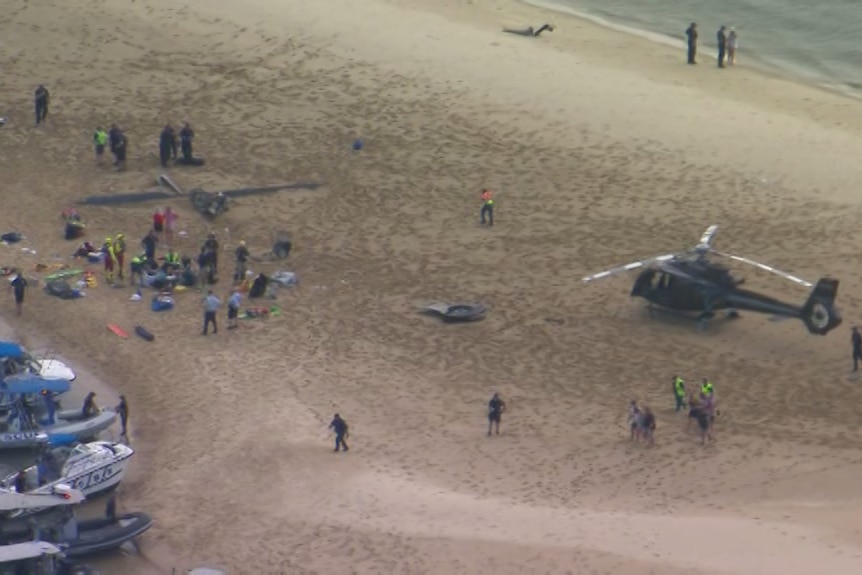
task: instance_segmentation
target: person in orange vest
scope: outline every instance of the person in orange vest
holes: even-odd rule
[[[492,192],[487,188],[482,190],[481,198],[483,203],[480,214],[481,218],[481,224],[486,224],[486,213],[488,217],[488,224],[493,227],[493,208],[494,202]]]

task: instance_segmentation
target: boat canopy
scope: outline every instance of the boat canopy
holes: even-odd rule
[[[15,359],[23,357],[27,354],[23,347],[17,343],[9,341],[0,341],[0,358],[15,358]]]
[[[58,393],[65,393],[71,389],[71,384],[68,380],[56,379],[46,379],[31,373],[21,373],[4,378],[0,383],[0,393],[24,395],[25,394],[38,394],[44,390],[49,392]]]

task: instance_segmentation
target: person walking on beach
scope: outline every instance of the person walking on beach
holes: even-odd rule
[[[50,97],[49,91],[42,85],[39,85],[35,91],[34,98],[36,125],[38,125],[46,121],[47,117]]]
[[[486,214],[488,217],[488,224],[493,227],[493,211],[494,203],[492,191],[486,188],[482,190],[481,196],[482,204],[483,204],[480,212],[481,224],[486,224]]]
[[[696,64],[696,57],[698,33],[696,22],[692,22],[685,32],[687,39],[687,52],[688,56],[687,63],[691,65]]]
[[[25,296],[25,291],[28,284],[25,278],[21,274],[17,269],[13,272],[14,274],[10,280],[10,288],[12,289],[16,306],[16,314],[21,317],[23,304]]]
[[[725,66],[726,49],[727,41],[726,30],[726,26],[722,25],[717,33],[717,38],[718,56],[717,54],[718,66],[720,68],[724,68]]]
[[[852,328],[852,334],[851,338],[853,359],[853,372],[857,372],[859,361],[862,360],[862,332],[861,334],[857,325]]]
[[[114,163],[115,167],[118,164],[117,159],[117,149],[122,133],[116,124],[112,124],[109,129],[108,136],[108,142],[110,151],[115,158]]]
[[[241,303],[241,295],[238,288],[234,288],[228,301],[228,329],[236,329],[238,326],[238,314]]]
[[[108,141],[108,135],[101,127],[97,127],[93,136],[93,143],[94,143],[96,159],[97,163],[101,164],[105,147]]]
[[[488,430],[487,435],[490,436],[492,432],[492,427],[496,427],[495,432],[499,436],[499,430],[502,414],[506,409],[506,404],[502,399],[499,394],[495,392],[488,404]]]
[[[678,412],[685,407],[685,393],[684,380],[676,374],[673,378],[673,387],[676,405],[674,410]]]
[[[124,133],[119,132],[114,152],[116,160],[116,164],[118,171],[126,171],[126,160],[128,148],[128,140]]]
[[[121,425],[121,437],[127,437],[127,426],[129,414],[129,410],[125,395],[120,395],[120,401],[115,410],[120,417]]]
[[[217,324],[216,315],[221,304],[221,300],[216,296],[214,294],[212,290],[208,290],[208,293],[204,300],[204,322],[202,335],[206,336],[208,333],[208,327],[211,322],[213,328],[213,334],[217,334]]]
[[[338,452],[341,448],[346,453],[349,449],[346,440],[349,436],[349,427],[346,421],[336,412],[332,421],[329,426],[329,429],[333,430],[336,434],[335,441],[335,447],[334,452]]]
[[[736,52],[738,44],[737,34],[734,27],[731,27],[730,31],[727,38],[727,64],[731,66],[735,65],[735,60]]]

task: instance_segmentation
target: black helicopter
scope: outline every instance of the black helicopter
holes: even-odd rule
[[[761,263],[742,257],[717,251],[712,248],[712,241],[719,227],[713,224],[704,233],[698,245],[684,252],[657,256],[582,278],[585,283],[645,267],[635,280],[630,296],[643,298],[658,307],[685,312],[699,312],[697,319],[701,328],[720,310],[728,310],[728,317],[737,317],[736,310],[745,310],[785,318],[800,319],[812,334],[824,335],[841,324],[842,319],[834,304],[839,283],[837,279],[823,278],[819,280],[802,306],[796,306],[740,287],[744,281],[733,276],[728,268],[710,261],[707,256],[714,255],[754,266],[806,287],[812,287],[811,283]]]

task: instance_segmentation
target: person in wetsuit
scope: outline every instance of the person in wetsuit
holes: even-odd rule
[[[697,24],[693,21],[685,33],[687,37],[687,63],[691,65],[696,64],[696,57],[698,33]]]
[[[36,120],[36,124],[38,125],[46,121],[47,117],[50,97],[49,91],[42,85],[39,85],[34,94],[34,100]]]

